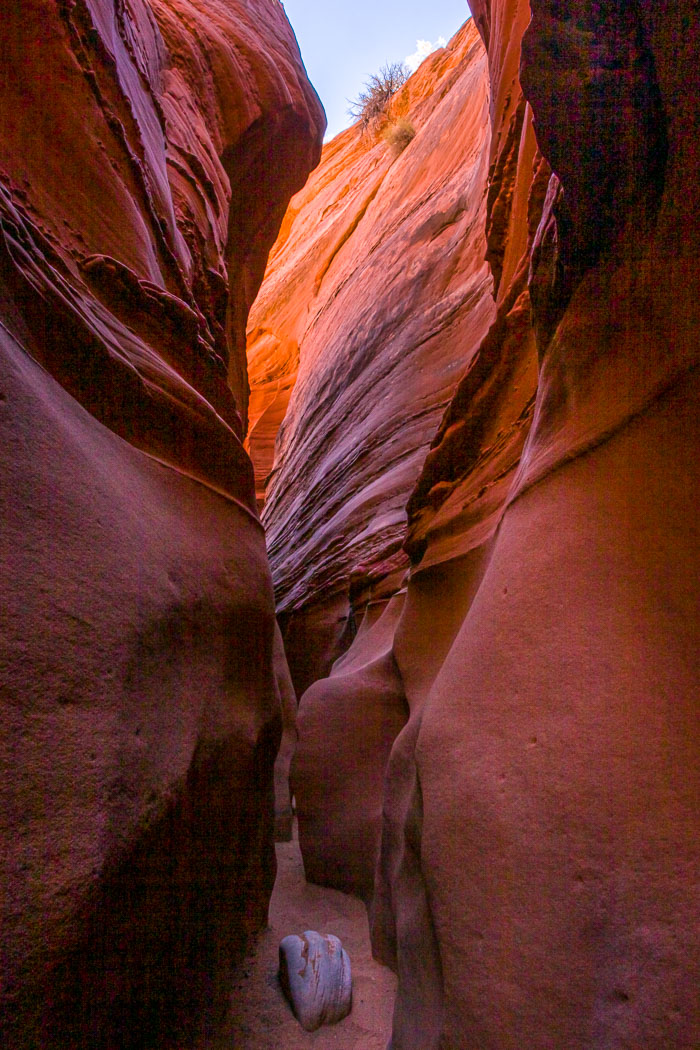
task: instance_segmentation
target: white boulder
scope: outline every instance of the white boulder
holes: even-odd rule
[[[307,1031],[314,1031],[322,1025],[336,1023],[348,1015],[352,1004],[352,985],[350,960],[339,939],[333,935],[323,935],[313,931],[307,931],[302,935],[289,935],[282,940],[279,949],[279,976],[282,987],[300,1024]]]

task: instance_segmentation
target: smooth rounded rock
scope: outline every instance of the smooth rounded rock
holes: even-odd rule
[[[285,746],[293,734],[281,652],[273,651],[274,603],[263,534],[255,510],[252,466],[241,445],[247,402],[244,323],[285,208],[318,160],[326,118],[305,72],[293,32],[279,0],[92,0],[88,3],[1,3],[0,148],[0,667],[0,959],[0,1046],[29,1050],[36,1047],[194,1046],[228,994],[230,963],[265,919],[274,876],[271,793],[282,694],[287,702]]]
[[[307,931],[302,935],[289,935],[281,941],[279,949],[279,975],[281,984],[297,1019],[304,1029],[311,1032],[326,1024],[336,1023],[348,1015],[352,1004],[352,984],[350,958],[335,935],[323,935],[313,931]]]

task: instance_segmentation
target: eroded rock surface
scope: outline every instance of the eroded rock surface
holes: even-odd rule
[[[2,9],[3,71],[0,80],[0,454],[2,469],[0,660],[2,667],[2,1044],[15,1047],[119,1047],[188,1045],[208,1033],[229,962],[263,919],[274,873],[272,768],[281,726],[280,696],[273,669],[274,610],[263,533],[255,511],[252,467],[241,445],[247,398],[244,350],[245,319],[287,202],[319,155],[323,118],[277,0],[184,2],[89,0],[59,4],[34,0]]]
[[[360,894],[370,905],[374,896],[382,810],[388,792],[401,812],[412,803],[403,793],[416,789],[410,778],[384,779],[391,746],[402,730],[414,740],[425,696],[466,610],[475,550],[485,546],[494,532],[531,423],[537,382],[537,356],[527,288],[529,253],[542,208],[549,173],[537,150],[530,118],[517,81],[518,46],[514,46],[493,92],[509,101],[490,138],[473,139],[464,156],[472,163],[479,149],[478,174],[468,188],[480,206],[467,239],[445,246],[441,264],[459,270],[481,265],[484,254],[498,261],[493,298],[485,284],[481,296],[489,292],[490,308],[473,298],[461,304],[461,323],[434,333],[433,354],[449,352],[453,373],[466,369],[440,426],[408,507],[411,525],[406,549],[420,565],[421,583],[410,587],[407,605],[404,578],[409,563],[404,551],[378,548],[346,574],[342,591],[333,576],[325,582],[333,597],[305,605],[285,616],[290,665],[303,684],[322,671],[322,660],[314,659],[314,643],[324,659],[331,646],[351,642],[342,616],[344,602],[361,626],[349,652],[334,663],[329,677],[320,679],[303,693],[299,715],[300,741],[293,767],[293,785],[298,804],[300,837],[307,872],[314,880]],[[373,412],[415,413],[425,403],[397,366],[387,377],[385,396],[366,395]],[[405,975],[411,1001],[418,1004],[426,987],[425,966],[434,967],[427,912]],[[383,448],[358,458],[360,472],[378,472],[373,491],[375,521],[384,521],[394,492],[382,488],[380,470],[392,477],[393,464],[383,465]],[[318,534],[327,537],[348,566],[354,543],[366,550],[367,528],[355,532],[343,509],[330,523],[335,532]],[[445,143],[450,137],[448,119],[454,121],[456,137],[463,115],[481,97],[473,89],[450,113],[436,110]],[[378,285],[371,309],[392,312],[396,284]],[[413,163],[427,166],[424,180],[440,169],[434,153],[418,153]],[[325,449],[325,422],[305,422],[305,431]],[[332,315],[339,344],[352,320],[336,312]],[[474,40],[477,30],[470,22],[451,45]],[[420,290],[426,304],[436,292],[436,282],[426,279]],[[327,562],[326,552],[315,562],[312,545],[307,578]],[[354,464],[349,464],[340,484],[350,489],[355,481]],[[265,512],[275,528],[278,506],[272,498]],[[479,53],[480,91],[487,76],[483,54]],[[458,184],[454,177],[439,191],[455,195]],[[320,510],[304,507],[309,522],[322,518]],[[299,417],[304,419],[303,387],[298,385]],[[378,218],[392,227],[401,221],[382,212]],[[413,596],[417,587],[441,606]],[[332,429],[331,445],[349,437]],[[307,659],[306,667],[296,654],[302,641]],[[432,75],[429,60],[415,78]],[[354,803],[348,802],[348,777],[353,783]],[[336,490],[323,479],[332,499]],[[295,532],[286,537],[291,552]],[[280,570],[284,603],[284,565]],[[331,624],[320,618],[331,612]],[[323,164],[312,178],[321,178]]]
[[[323,694],[348,718],[348,732],[331,735],[339,754],[354,739],[353,695],[378,719],[388,689],[405,696],[406,719],[386,759],[383,797],[372,787],[386,744],[381,738],[344,798],[331,779],[327,813],[340,813],[363,788],[382,810],[381,846],[372,902],[375,951],[399,973],[392,1050],[627,1047],[692,1049],[700,1040],[697,996],[700,968],[696,941],[700,779],[698,735],[697,420],[700,238],[692,189],[698,184],[698,21],[695,3],[637,5],[474,0],[474,15],[488,51],[492,134],[485,229],[494,288],[495,321],[479,344],[462,343],[466,372],[443,418],[409,502],[405,550],[412,561],[399,616],[379,620],[375,611],[330,676],[309,690],[308,730],[302,697],[299,769],[332,768],[333,747],[318,751]],[[342,842],[310,835],[306,845],[313,867],[368,872],[353,849],[354,828]],[[369,574],[347,580],[360,608],[379,594],[379,579]],[[400,564],[384,560],[382,606],[402,590]],[[309,793],[310,826],[321,827],[323,800]],[[378,676],[371,692],[357,692],[367,666]],[[303,527],[288,542],[306,542]]]
[[[354,573],[365,575],[399,554],[405,527],[405,505],[436,427],[465,366],[464,344],[477,345],[493,317],[490,275],[484,260],[485,189],[488,167],[488,102],[485,53],[475,27],[469,22],[447,46],[429,57],[394,101],[390,120],[404,114],[416,128],[416,136],[398,157],[379,134],[350,128],[324,147],[322,162],[303,191],[292,200],[250,320],[248,353],[251,382],[250,450],[256,463],[258,494],[272,466],[271,451],[276,432],[275,466],[267,489],[263,515],[287,649],[298,693],[331,666],[348,619],[348,581]],[[305,641],[322,626],[326,641]]]
[[[392,652],[392,640],[403,602],[403,595],[398,594],[388,604],[378,603],[367,611],[352,649],[335,663],[330,677],[319,680],[304,693],[298,714],[299,741],[292,765],[292,789],[296,798],[300,841],[307,877],[314,882],[356,894],[368,904],[372,901],[381,824],[385,769],[393,741],[406,723],[407,709],[403,685]]]
[[[697,398],[697,301],[677,291],[677,282],[698,268],[698,224],[688,213],[687,188],[697,177],[697,156],[688,152],[687,121],[697,121],[697,93],[679,95],[679,76],[697,77],[687,34],[693,15],[610,6],[534,3],[522,60],[522,77],[540,147],[552,166],[541,222],[530,241],[528,278],[540,365],[532,426],[491,528],[463,516],[458,544],[473,562],[463,586],[464,616],[421,707],[395,745],[389,764],[376,943],[401,973],[393,1043],[397,1050],[429,1046],[692,1047],[700,1035],[700,1021],[691,989],[698,979],[698,953],[686,934],[696,908],[697,818],[690,801],[698,792],[696,680],[697,592],[687,579],[698,548],[690,507],[697,491],[697,426],[689,413]],[[481,473],[486,458],[451,455],[449,426],[474,427],[487,386],[469,373],[451,407],[410,505],[409,547],[416,562],[407,600],[455,541],[450,534],[466,494],[499,478]],[[515,4],[478,4],[475,11],[489,48],[492,82],[500,84],[522,22]],[[421,1000],[414,975],[417,909],[436,961]],[[502,369],[509,343],[496,324],[483,346]],[[455,488],[435,513],[426,500],[437,479]]]
[[[307,931],[301,935],[289,935],[282,940],[279,947],[279,977],[284,991],[299,1022],[306,1031],[313,1032],[323,1025],[337,1023],[349,1014],[352,1004],[352,981],[350,960],[339,939],[331,934],[322,935],[314,931]]]

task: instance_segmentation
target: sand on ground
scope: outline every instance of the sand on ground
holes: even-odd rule
[[[216,1050],[385,1050],[390,1038],[396,979],[392,972],[372,959],[366,910],[362,902],[354,897],[306,882],[295,828],[294,840],[276,845],[278,873],[270,904],[268,926],[237,975],[232,993],[230,1020]],[[353,982],[353,1006],[350,1015],[336,1025],[325,1026],[313,1033],[305,1032],[295,1018],[278,982],[278,947],[282,937],[292,933],[300,934],[307,930],[336,934],[350,955]]]

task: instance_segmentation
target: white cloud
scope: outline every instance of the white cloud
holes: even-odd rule
[[[414,72],[427,56],[436,50],[446,46],[447,40],[441,35],[434,44],[427,40],[419,39],[416,42],[416,51],[412,54],[405,57],[404,62],[411,72]]]

